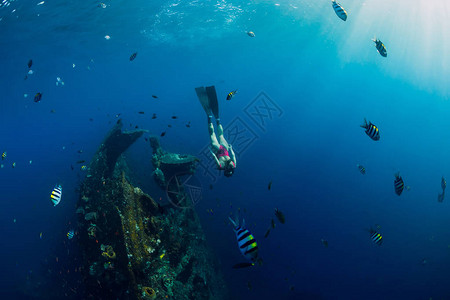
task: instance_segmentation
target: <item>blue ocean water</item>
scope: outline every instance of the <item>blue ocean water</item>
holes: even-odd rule
[[[219,96],[221,119],[238,154],[236,173],[230,178],[203,175],[202,168],[196,176],[202,183],[202,200],[195,206],[211,247],[219,259],[227,284],[236,299],[450,299],[447,270],[450,264],[449,201],[437,202],[442,176],[449,176],[450,121],[449,117],[450,74],[449,3],[444,0],[423,1],[341,1],[349,16],[345,23],[337,17],[329,0],[317,1],[104,1],[104,7],[97,1],[3,1],[0,5],[0,87],[0,152],[7,151],[1,170],[1,269],[0,294],[3,299],[31,299],[40,282],[57,275],[65,276],[67,293],[73,296],[71,289],[81,289],[77,244],[65,234],[76,227],[77,188],[85,175],[77,161],[89,161],[120,113],[126,128],[142,127],[153,134],[167,133],[161,139],[163,146],[173,152],[199,154],[209,143],[206,119],[193,88],[215,84]],[[242,260],[228,216],[239,211],[257,240],[263,265],[234,271],[231,266]],[[151,177],[151,147],[141,139],[125,153],[136,178]],[[381,141],[372,141],[359,126],[366,117],[380,128]],[[264,238],[276,207],[285,213],[286,224],[279,224]],[[58,182],[63,185],[63,201],[53,208],[48,195]],[[394,192],[394,174],[399,171],[409,189],[399,197]],[[165,196],[152,182],[142,182],[143,190],[157,199]],[[384,241],[380,247],[372,243],[368,229],[377,225]],[[376,36],[386,45],[388,57],[380,56],[371,40]],[[228,92],[239,90],[231,101],[224,100]],[[40,91],[43,100],[36,104],[32,98]],[[359,173],[356,164],[365,165],[366,175]],[[130,54],[137,52],[136,60],[130,61]],[[57,76],[65,83],[57,85]],[[328,248],[320,242],[327,239]]]

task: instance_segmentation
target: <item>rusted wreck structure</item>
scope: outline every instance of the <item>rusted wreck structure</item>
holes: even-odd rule
[[[93,158],[80,191],[80,197],[77,207],[79,240],[84,268],[83,278],[86,288],[85,299],[228,299],[227,290],[217,267],[216,260],[208,248],[197,214],[192,208],[180,209],[172,205],[161,206],[139,188],[132,185],[128,179],[126,163],[121,154],[140,137],[144,134],[143,130],[123,132],[120,120],[106,137]],[[173,201],[179,204],[183,201],[190,201],[189,196],[180,186],[172,187],[178,181],[169,179],[194,173],[197,159],[193,156],[170,153],[162,149],[157,138],[150,139],[153,150],[152,162],[155,168],[154,177],[161,188],[177,189],[180,193],[169,195]]]

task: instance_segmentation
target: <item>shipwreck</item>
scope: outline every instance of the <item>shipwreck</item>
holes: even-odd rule
[[[151,159],[154,167],[153,178],[161,188],[166,190],[170,203],[164,205],[155,201],[151,196],[143,192],[140,187],[134,186],[129,179],[129,171],[122,153],[139,138],[144,134],[144,130],[123,131],[120,119],[102,142],[88,168],[86,176],[81,185],[79,199],[77,205],[78,235],[82,266],[82,275],[84,286],[84,299],[229,299],[227,289],[217,264],[217,260],[209,249],[196,212],[189,204],[193,197],[179,184],[182,177],[194,174],[198,159],[194,156],[167,152],[161,146],[158,138],[152,136],[149,140],[153,153],[147,159]]]

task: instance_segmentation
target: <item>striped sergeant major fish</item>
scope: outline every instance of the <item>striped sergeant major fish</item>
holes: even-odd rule
[[[369,231],[371,235],[371,239],[373,243],[379,246],[381,246],[383,242],[383,238],[382,235],[375,230],[371,228]]]
[[[365,124],[363,124],[359,126],[365,129],[366,129],[365,132],[372,140],[377,141],[380,139],[380,135],[378,127],[373,124],[369,121],[369,124],[365,118],[364,120]]]
[[[356,165],[360,172],[360,173],[364,175],[366,172],[366,171],[365,167],[359,164]]]
[[[334,0],[332,0],[332,6],[337,16],[344,21],[346,21],[347,17],[347,13],[343,7],[338,3]]]
[[[69,230],[71,231],[67,232],[67,237],[68,239],[72,239],[73,238],[75,233],[74,234],[74,230]]]
[[[62,189],[61,185],[56,185],[51,194],[51,200],[54,206],[58,205],[60,203],[62,195]]]
[[[227,95],[226,100],[231,100],[233,97],[237,92],[237,90],[236,90],[229,92]]]
[[[387,51],[385,46],[380,40],[375,37],[375,38],[371,40],[375,43],[376,48],[381,56],[386,57],[387,57]]]
[[[254,266],[258,258],[258,247],[257,243],[255,239],[248,229],[245,228],[245,221],[244,219],[241,227],[238,220],[235,221],[230,218],[229,219],[235,228],[234,229],[236,236],[237,241],[241,254],[250,262],[241,263],[234,265],[233,268],[242,268],[247,267]]]
[[[399,197],[404,189],[404,182],[398,171],[395,175],[394,185],[395,191],[395,192]]]

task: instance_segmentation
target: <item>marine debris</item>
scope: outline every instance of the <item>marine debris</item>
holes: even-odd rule
[[[230,299],[227,289],[221,275],[218,271],[217,261],[209,249],[195,210],[191,209],[178,209],[172,206],[162,206],[153,200],[151,196],[129,182],[130,174],[125,159],[120,155],[143,134],[142,130],[127,132],[121,131],[122,123],[118,122],[101,144],[90,165],[85,180],[80,187],[80,195],[77,207],[79,244],[82,257],[85,292],[83,299]],[[153,154],[152,160],[159,175],[155,178],[161,186],[172,176],[189,172],[194,173],[197,159],[193,156],[169,153],[163,150],[156,138],[152,138]]]

